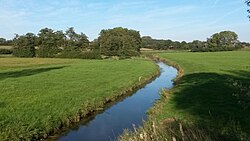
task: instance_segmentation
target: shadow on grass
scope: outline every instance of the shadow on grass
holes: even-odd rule
[[[59,67],[54,67],[40,68],[30,69],[26,69],[19,71],[12,71],[1,73],[0,74],[0,80],[3,80],[9,78],[16,78],[20,77],[29,76],[45,72],[49,72],[48,71],[61,69],[66,67],[68,66],[57,66]]]
[[[179,84],[176,88],[175,93],[171,100],[175,103],[174,108],[192,116],[197,124],[203,127],[207,128],[216,134],[224,136],[226,140],[244,140],[250,138],[250,75],[250,71],[240,71],[234,72],[230,71],[232,75],[212,73],[198,73],[186,75],[182,77]]]

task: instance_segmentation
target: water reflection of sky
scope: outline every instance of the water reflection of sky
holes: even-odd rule
[[[58,140],[63,141],[71,141],[69,140],[78,141],[108,141],[115,140],[117,136],[121,134],[125,128],[132,129],[132,124],[138,125],[142,125],[143,118],[145,121],[147,117],[145,112],[154,104],[155,100],[159,99],[159,91],[163,88],[168,88],[166,89],[172,88],[173,84],[172,79],[176,78],[177,72],[175,68],[168,66],[161,62],[157,63],[161,69],[161,75],[153,81],[145,86],[145,87],[137,91],[136,93],[106,110],[102,113],[98,115],[92,120],[89,123],[79,126],[79,128],[70,130],[69,132],[59,138]]]

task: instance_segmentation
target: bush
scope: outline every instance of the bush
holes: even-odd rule
[[[60,51],[60,49],[56,47],[50,46],[41,46],[37,49],[37,53],[36,51],[38,57],[45,58],[51,58],[56,57],[56,56]]]
[[[0,54],[12,54],[14,52],[10,49],[0,49]]]
[[[63,51],[56,57],[61,58],[72,58],[87,59],[101,59],[100,51],[88,51],[84,52],[72,50],[70,51]]]

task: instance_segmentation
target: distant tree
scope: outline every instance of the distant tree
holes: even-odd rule
[[[0,45],[5,45],[6,43],[6,39],[4,38],[0,38]]]
[[[98,39],[98,41],[100,46],[101,54],[108,56],[123,56],[121,57],[135,56],[139,55],[141,46],[142,48],[142,42],[139,31],[131,30],[130,30],[126,28],[119,27],[114,29],[102,30]]]
[[[34,57],[35,55],[35,46],[36,36],[32,33],[28,33],[25,35],[21,35],[23,36],[16,35],[16,38],[15,36],[13,43],[14,41],[13,55],[19,57]]]
[[[181,46],[182,45],[184,44],[180,44],[180,42],[169,40],[170,39],[166,40],[160,39],[161,40],[155,39],[151,38],[153,37],[148,36],[144,36],[142,37],[143,47],[154,49],[157,50],[161,50],[176,49],[182,49]],[[187,47],[186,44],[185,47]],[[184,41],[183,43],[185,43]]]
[[[221,50],[231,50],[236,48],[239,47],[238,35],[234,32],[230,31],[221,31],[223,32],[213,34],[210,38],[209,37],[207,41],[208,43],[208,47],[213,49],[215,48]]]
[[[88,37],[84,34],[83,33],[77,34],[74,29],[75,28],[71,27],[67,30],[66,29],[66,34],[65,34],[67,38],[66,39],[66,47],[70,48],[74,50],[82,51],[87,49],[89,46],[89,42]]]
[[[186,50],[190,49],[189,44],[187,42],[183,41],[182,41],[180,45],[181,45],[181,48],[180,49]]]
[[[58,31],[54,32],[53,30],[48,28],[43,28],[45,29],[41,29],[38,34],[38,48],[37,53],[39,57],[55,57],[58,53],[60,50],[60,46],[61,48],[65,37],[62,31]]]
[[[189,43],[189,46],[192,52],[201,52],[208,51],[207,47],[207,43],[202,41],[196,40],[192,41],[194,42]]]
[[[65,37],[65,42],[63,50],[60,55],[59,57],[68,58],[82,58],[83,56],[83,52],[88,50],[89,46],[89,42],[88,38],[85,34],[81,33],[80,34],[76,33],[73,27],[70,27],[70,28],[66,30]]]

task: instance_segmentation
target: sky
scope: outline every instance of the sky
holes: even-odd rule
[[[65,30],[70,27],[75,27],[76,32],[82,32],[88,36],[90,40],[96,39],[102,29],[108,29],[116,27],[124,27],[140,31],[142,36],[150,36],[157,39],[168,39],[182,41],[205,40],[213,34],[221,31],[228,30],[236,32],[239,36],[240,41],[250,42],[250,21],[247,17],[247,7],[243,0],[136,0],[54,0],[0,0],[0,36],[9,39],[13,38],[15,33],[21,35],[30,32],[37,34],[40,29],[47,27],[56,30]]]

